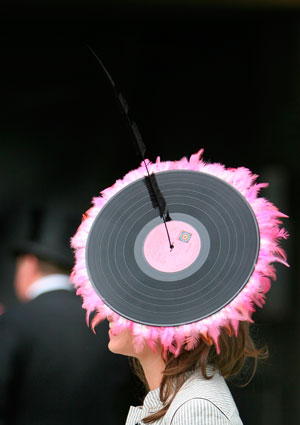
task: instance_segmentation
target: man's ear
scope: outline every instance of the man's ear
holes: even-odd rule
[[[26,294],[28,289],[32,283],[41,277],[39,266],[39,260],[35,255],[31,254],[23,254],[17,258],[16,265],[15,280],[14,285],[15,283],[15,291],[18,298],[22,301],[28,301],[28,298]]]

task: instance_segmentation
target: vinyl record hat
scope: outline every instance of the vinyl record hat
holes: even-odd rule
[[[95,321],[101,321],[109,315],[114,315],[114,332],[129,328],[134,336],[136,351],[141,350],[146,341],[151,345],[158,339],[165,348],[176,353],[184,343],[187,349],[194,347],[200,336],[218,347],[218,338],[221,328],[230,328],[237,332],[239,321],[250,321],[256,305],[261,307],[265,301],[265,295],[270,287],[270,280],[275,278],[274,261],[287,265],[284,251],[279,246],[279,241],[288,235],[280,226],[283,215],[271,202],[257,195],[266,183],[256,183],[257,176],[244,167],[234,169],[218,164],[205,163],[201,158],[203,149],[188,159],[163,162],[159,159],[153,164],[146,160],[147,170],[144,163],[93,199],[93,206],[87,213],[72,241],[76,258],[72,279],[88,313],[96,311]],[[148,172],[155,175],[157,184],[166,204],[167,212],[162,218],[151,201],[144,179]]]
[[[262,306],[275,274],[273,263],[277,261],[287,265],[285,253],[279,245],[280,240],[287,237],[287,233],[281,226],[281,218],[285,216],[270,202],[259,196],[259,191],[268,184],[256,182],[258,176],[243,167],[232,169],[218,163],[207,163],[202,160],[203,149],[187,159],[161,162],[159,157],[154,164],[145,158],[146,149],[136,123],[130,119],[128,104],[99,58],[97,58],[106,76],[142,161],[141,166],[116,182],[93,199],[93,206],[86,213],[72,241],[76,259],[71,278],[77,290],[77,294],[82,296],[88,320],[92,312],[96,312],[92,321],[93,327],[109,315],[113,317],[115,334],[127,329],[131,331],[136,352],[141,351],[147,342],[152,348],[158,340],[166,350],[178,355],[182,348],[193,349],[201,338],[214,345],[219,353],[218,337],[222,328],[237,334],[240,321],[252,321],[251,317],[256,306]]]

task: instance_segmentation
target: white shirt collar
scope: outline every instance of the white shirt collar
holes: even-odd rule
[[[61,289],[70,290],[74,289],[69,280],[69,276],[62,274],[52,274],[43,277],[34,282],[27,290],[26,294],[29,300],[31,300],[44,293]]]

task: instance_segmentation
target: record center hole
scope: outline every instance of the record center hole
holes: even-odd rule
[[[164,223],[162,223],[153,228],[147,235],[144,241],[143,252],[146,260],[150,266],[159,271],[169,273],[178,272],[187,268],[194,262],[200,253],[201,243],[199,235],[195,228],[186,222],[173,220],[167,223],[173,249],[170,249],[170,245],[166,233]]]

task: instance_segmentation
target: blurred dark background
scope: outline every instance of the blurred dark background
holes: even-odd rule
[[[278,279],[270,291],[265,309],[257,314],[257,337],[268,344],[271,356],[259,369],[255,379],[244,389],[231,387],[245,425],[295,425],[300,423],[299,390],[300,369],[299,250],[296,241],[299,234],[300,91],[300,4],[296,1],[179,1],[151,2],[117,1],[105,2],[86,0],[50,2],[36,2],[31,0],[21,4],[3,1],[0,7],[0,199],[0,302],[8,307],[16,302],[12,285],[14,266],[11,249],[24,226],[24,212],[31,204],[62,208],[78,217],[88,208],[92,197],[140,163],[112,97],[110,88],[99,66],[87,47],[91,46],[106,64],[116,83],[128,100],[132,116],[137,121],[148,150],[147,155],[152,161],[159,155],[164,160],[189,156],[203,146],[206,160],[225,163],[229,167],[244,165],[272,184],[263,193],[291,218],[284,223],[292,235],[285,246],[288,253],[291,270],[278,265]]]

